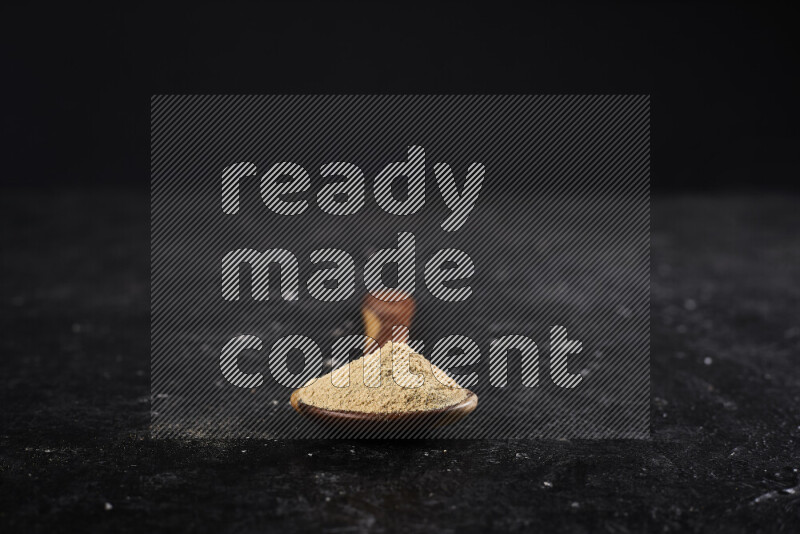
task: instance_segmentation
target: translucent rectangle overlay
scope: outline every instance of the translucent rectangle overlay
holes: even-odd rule
[[[647,438],[649,434],[649,160],[649,96],[189,96],[154,96],[151,101],[151,297],[152,435],[156,437],[251,438]],[[401,335],[478,399],[461,418],[440,416],[316,419],[289,400],[298,387],[345,364],[345,342],[354,340],[351,360],[366,353],[359,344],[365,334],[375,337],[392,321],[409,326]],[[371,308],[380,318],[364,313],[365,295],[379,288],[399,287],[413,299],[414,308]],[[375,399],[396,393],[376,388]],[[368,380],[353,373],[351,386]]]

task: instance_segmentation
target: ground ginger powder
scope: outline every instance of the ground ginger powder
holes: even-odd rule
[[[309,383],[298,391],[298,400],[305,404],[328,410],[389,414],[439,409],[458,404],[467,398],[468,390],[461,388],[456,381],[406,344],[387,342],[383,347],[333,371]]]

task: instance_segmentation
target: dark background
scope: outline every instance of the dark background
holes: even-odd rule
[[[2,123],[2,143],[11,152],[5,163],[4,180],[15,185],[127,184],[147,189],[148,107],[151,94],[420,93],[652,94],[653,187],[656,192],[729,188],[797,188],[799,137],[797,122],[800,88],[796,57],[796,18],[785,8],[760,4],[756,7],[730,3],[602,3],[520,6],[504,3],[333,3],[225,3],[176,7],[161,3],[101,4],[85,9],[72,4],[46,8],[36,3],[2,8],[2,89],[7,101]]]
[[[629,3],[517,7],[507,4],[272,4],[227,4],[173,7],[157,4],[77,6],[36,3],[0,7],[3,172],[0,198],[2,267],[0,316],[0,530],[5,532],[198,530],[218,532],[305,531],[345,532],[386,531],[751,532],[796,531],[800,513],[800,314],[798,206],[798,86],[796,18],[786,8],[719,3]],[[149,319],[149,96],[161,93],[297,93],[651,93],[652,102],[651,436],[649,440],[362,441],[150,440]]]

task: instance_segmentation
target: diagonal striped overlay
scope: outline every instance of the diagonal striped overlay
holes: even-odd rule
[[[178,95],[151,98],[151,432],[154,437],[357,438],[645,438],[649,437],[650,98],[630,95],[498,96],[224,96]],[[411,339],[424,343],[426,356],[439,340],[456,335],[472,339],[479,350],[479,361],[450,370],[457,381],[477,377],[469,387],[480,397],[477,411],[455,424],[435,429],[408,427],[326,427],[300,417],[288,403],[294,385],[330,371],[333,344],[347,336],[363,334],[359,306],[365,291],[364,265],[377,249],[397,248],[399,234],[414,235],[414,295],[418,310],[411,328]],[[404,187],[376,190],[375,179],[389,164],[412,160],[424,162],[424,193],[419,210],[403,213]],[[430,289],[424,275],[428,260],[461,258],[466,253],[475,267],[468,284],[444,292]],[[338,260],[353,258],[356,285],[331,291],[332,302],[314,298],[323,290],[312,283],[318,261]],[[288,251],[274,254],[285,267],[264,269],[265,277],[241,269],[238,287],[223,279],[224,259],[237,250],[247,257],[269,250]],[[262,177],[278,163],[277,171],[307,174],[307,188],[277,195],[263,188]],[[485,169],[472,211],[454,214],[451,208],[471,172],[478,176],[477,162]],[[579,340],[582,349],[564,362],[553,357],[554,340]],[[233,364],[225,345],[240,335],[237,368],[249,378],[235,385],[229,378]],[[490,366],[490,347],[521,338],[530,340]],[[308,366],[295,346],[304,344],[322,363]],[[319,202],[337,193],[348,201]],[[282,284],[297,278],[298,292]]]

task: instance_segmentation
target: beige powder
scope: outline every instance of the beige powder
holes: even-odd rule
[[[454,380],[406,344],[388,342],[381,349],[341,367],[309,383],[298,391],[299,400],[306,404],[329,410],[374,413],[395,413],[438,409],[458,404],[467,397],[468,391],[459,387]]]

